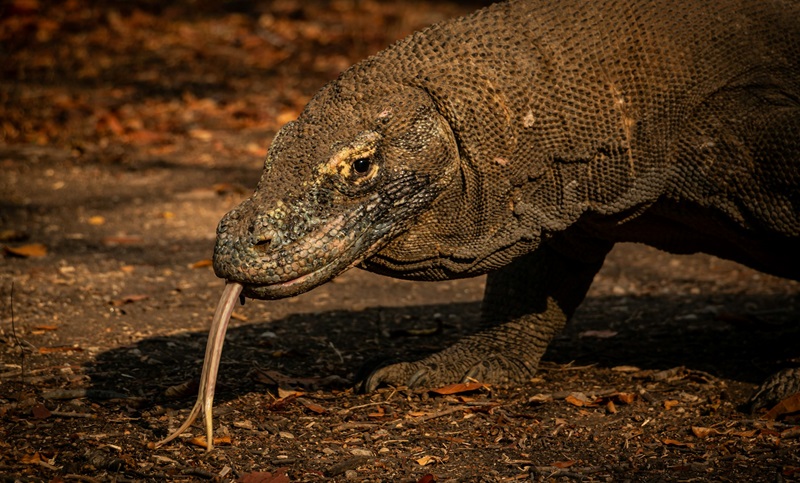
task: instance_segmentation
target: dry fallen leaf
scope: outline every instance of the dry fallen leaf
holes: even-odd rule
[[[596,407],[598,404],[590,399],[582,393],[570,393],[565,399],[566,402],[573,405],[577,407]]]
[[[469,382],[467,383],[458,383],[430,390],[432,392],[441,395],[449,395],[461,393],[465,392],[469,392],[477,390],[487,386],[486,384],[474,382]]]
[[[56,457],[48,458],[44,456],[39,452],[36,453],[28,455],[24,455],[20,458],[19,462],[23,464],[33,464],[45,467],[54,470],[60,469],[54,465]]]
[[[3,249],[5,253],[9,255],[23,258],[40,257],[47,255],[47,247],[43,244],[36,243],[32,244],[24,245],[16,247],[4,246]]]
[[[553,398],[552,394],[539,393],[529,398],[527,402],[531,404],[537,405],[552,402]]]
[[[83,350],[82,348],[73,346],[55,346],[53,347],[39,347],[38,350],[39,354],[46,354],[66,352],[72,352],[70,351],[78,352],[82,352]]]
[[[622,365],[620,366],[616,366],[611,368],[612,371],[618,372],[629,373],[640,372],[641,370],[639,367],[626,365]]]
[[[208,130],[196,128],[197,129],[189,129],[189,135],[193,138],[198,139],[203,141],[207,141],[212,140],[214,136],[212,132]]]
[[[19,462],[25,464],[35,464],[43,460],[37,451],[36,453],[23,455],[20,457]]]
[[[46,461],[46,459],[42,457],[40,453],[36,452],[37,453],[22,455],[18,462],[26,464],[36,464],[42,461]]]
[[[562,469],[568,468],[574,465],[577,461],[575,460],[569,460],[567,461],[559,461],[552,463],[551,467],[552,466]]]
[[[587,405],[588,404],[584,401],[570,394],[565,399],[566,402],[575,406],[580,407]]]
[[[231,436],[222,436],[213,438],[213,443],[215,446],[220,445],[231,445]],[[193,438],[189,440],[189,443],[201,447],[206,448],[207,444],[205,436],[199,436]]]
[[[383,406],[378,406],[375,408],[375,412],[369,413],[367,415],[368,418],[377,419],[383,418],[387,415]]]
[[[289,483],[290,480],[286,473],[288,469],[284,468],[280,468],[272,472],[254,472],[242,474],[236,483]]]
[[[303,395],[304,393],[301,391],[284,389],[279,387],[278,389],[278,393],[279,399],[285,399],[291,397],[298,397]]]
[[[756,437],[759,431],[758,430],[740,431],[720,431],[714,428],[699,427],[693,426],[691,429],[693,434],[700,439],[715,435],[722,435],[742,437],[749,438]]]
[[[663,440],[662,439],[662,443],[669,446],[685,447],[692,448],[694,447],[694,443],[681,442],[677,440],[667,438]]]
[[[89,218],[87,220],[90,225],[94,225],[97,226],[105,224],[106,220],[103,216],[93,216]]]
[[[670,410],[675,407],[679,405],[680,405],[680,401],[676,400],[665,400],[664,402],[664,406],[666,410]]]
[[[193,263],[189,265],[189,268],[195,269],[200,268],[208,267],[213,265],[213,260],[211,259],[204,259]]]
[[[635,401],[636,397],[637,397],[635,393],[617,393],[610,396],[619,403],[626,404],[631,404]]]
[[[246,322],[249,320],[248,317],[240,313],[235,312],[231,312],[231,319],[237,320],[239,321]]]
[[[248,420],[243,420],[241,421],[235,421],[233,422],[233,426],[238,428],[250,430],[255,430],[259,429],[257,427],[252,421]]]
[[[432,456],[427,455],[420,458],[415,461],[421,466],[425,466],[429,464],[434,463],[436,462],[436,458]]]
[[[716,429],[712,428],[701,427],[693,426],[691,429],[693,434],[698,438],[702,439],[712,435],[720,434]]]
[[[32,414],[35,419],[45,419],[51,416],[53,414],[42,404],[37,402],[31,409]]]
[[[298,397],[297,400],[299,402],[305,407],[311,411],[318,414],[325,414],[328,410],[320,405],[301,397]]]
[[[796,393],[780,402],[761,417],[764,419],[774,420],[781,416],[797,412],[800,412],[800,393]]]

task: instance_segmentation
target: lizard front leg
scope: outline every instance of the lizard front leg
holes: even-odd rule
[[[365,391],[372,391],[380,385],[406,385],[410,387],[430,387],[470,380],[496,384],[520,383],[526,381],[536,372],[539,361],[551,340],[563,327],[583,299],[595,275],[600,268],[611,244],[600,242],[591,249],[592,254],[587,261],[586,252],[581,254],[582,260],[570,257],[548,245],[544,245],[535,251],[516,260],[488,276],[482,308],[482,318],[486,328],[461,340],[449,348],[416,362],[403,362],[379,368],[367,377],[362,386]]]

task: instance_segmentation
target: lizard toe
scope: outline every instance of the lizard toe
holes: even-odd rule
[[[382,385],[390,385],[397,386],[406,385],[411,380],[412,376],[418,371],[413,363],[401,362],[384,366],[376,369],[364,379],[361,387],[363,392],[372,392]]]
[[[370,392],[382,385],[406,386],[412,389],[436,387],[461,382],[475,381],[493,384],[521,383],[530,378],[536,371],[536,365],[527,361],[492,353],[463,358],[446,357],[440,353],[416,362],[404,362],[383,366],[373,371],[364,381],[361,387],[364,392]]]
[[[484,360],[472,366],[464,375],[461,382],[469,382],[473,381],[484,382],[494,382],[489,380],[492,379],[491,375],[495,373],[489,361]]]
[[[437,371],[437,367],[434,363],[433,365],[426,365],[421,367],[409,377],[407,386],[413,389],[417,388],[430,387],[431,383],[431,375]]]
[[[411,389],[435,387],[460,381],[459,371],[455,371],[438,361],[428,359],[415,362],[403,362],[389,365],[376,369],[364,381],[362,388],[364,392],[370,392],[382,385],[405,386]]]

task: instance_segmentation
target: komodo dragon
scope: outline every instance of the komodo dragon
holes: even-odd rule
[[[472,378],[491,383],[520,383],[533,375],[547,344],[573,314],[613,244],[624,241],[645,243],[673,253],[707,252],[782,277],[800,280],[800,30],[800,1],[791,0],[533,0],[498,3],[466,17],[435,25],[350,68],[322,89],[296,120],[283,127],[272,143],[256,193],[220,220],[214,257],[215,273],[228,281],[212,324],[197,403],[184,424],[155,447],[174,439],[204,411],[209,451],[212,446],[212,401],[225,328],[237,295],[269,300],[304,293],[356,265],[385,275],[418,280],[439,280],[488,274],[482,313],[487,328],[426,359],[378,368],[362,384],[369,391],[381,384],[438,385]],[[763,403],[800,390],[800,368],[770,378],[757,393]]]
[[[612,246],[618,242],[640,242],[674,253],[706,252],[771,274],[800,281],[800,3],[793,0],[533,0],[498,3],[464,18],[447,21],[418,32],[345,71],[311,100],[297,120],[284,126],[273,141],[256,193],[220,220],[213,264],[218,277],[243,286],[243,295],[258,299],[286,298],[310,290],[354,266],[403,279],[440,280],[488,274],[482,312],[487,328],[424,360],[395,364],[375,370],[364,382],[368,391],[383,383],[428,387],[472,378],[493,383],[517,383],[531,378],[548,343],[574,313]]]

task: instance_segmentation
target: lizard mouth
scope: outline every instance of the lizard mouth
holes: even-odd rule
[[[339,271],[330,269],[336,264],[331,263],[315,271],[284,282],[265,284],[240,282],[243,286],[243,295],[249,298],[265,300],[283,298],[293,296],[307,291],[321,284],[334,277]]]
[[[238,283],[243,286],[242,294],[249,298],[267,300],[285,298],[301,294],[327,282],[347,270],[359,264],[368,255],[349,261],[345,258],[332,261],[318,269],[286,281],[271,283],[262,283],[232,280],[227,281]]]

